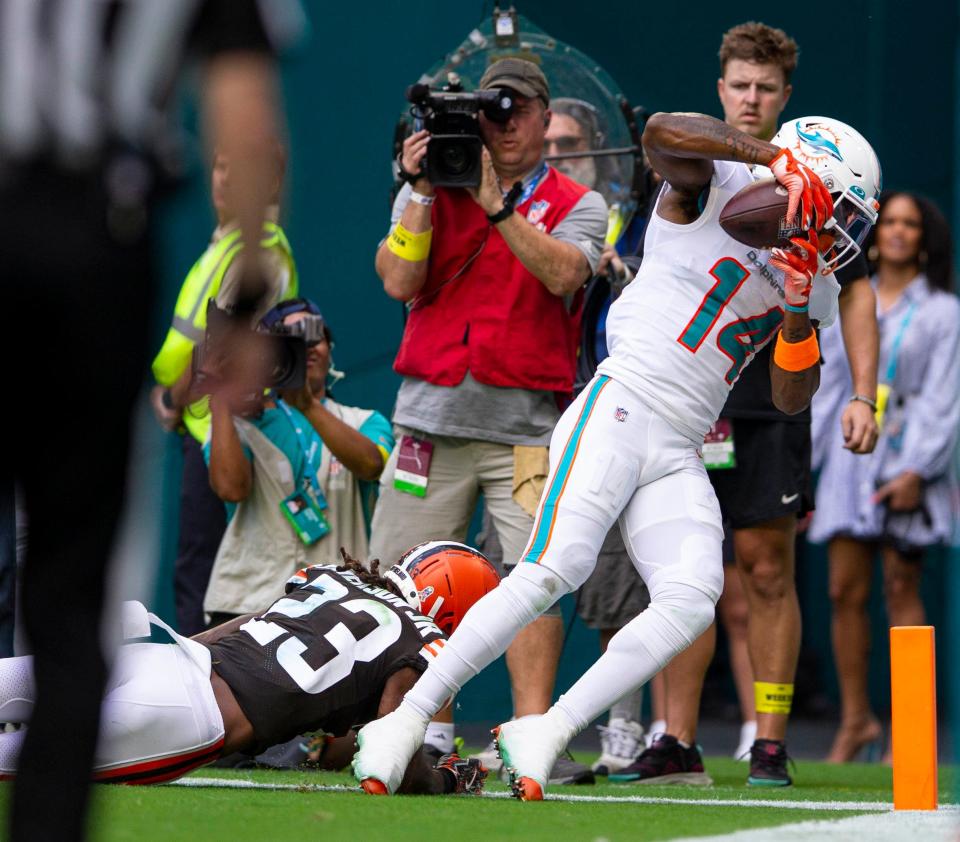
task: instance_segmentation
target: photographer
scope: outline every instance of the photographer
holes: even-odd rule
[[[244,394],[228,386],[214,388],[211,400],[212,424],[204,454],[209,464],[211,485],[220,500],[236,505],[215,561],[203,607],[215,625],[270,601],[276,581],[307,564],[336,562],[339,546],[354,546],[367,551],[369,497],[393,443],[388,421],[376,411],[340,405],[326,395],[332,336],[316,305],[305,299],[295,299],[274,307],[260,322],[260,331],[303,337],[307,347],[306,375],[303,387],[265,396],[258,392]],[[220,377],[250,361],[232,358],[221,365]]]
[[[410,546],[427,539],[464,539],[480,493],[484,495],[509,568],[520,561],[547,472],[549,436],[572,392],[583,286],[598,266],[608,219],[603,198],[543,162],[544,136],[551,120],[548,83],[537,64],[509,57],[490,65],[479,84],[481,90],[507,89],[515,107],[503,123],[478,115],[483,142],[481,184],[476,188],[436,188],[421,170],[432,137],[424,130],[407,137],[399,161],[406,184],[394,203],[391,232],[376,253],[376,267],[388,295],[407,304],[409,316],[394,368],[403,378],[394,414],[398,442],[381,480],[380,498],[372,529],[371,556],[391,559]],[[523,631],[507,653],[516,716],[541,713],[550,706],[563,632],[558,608]],[[583,766],[553,780],[593,777]]]

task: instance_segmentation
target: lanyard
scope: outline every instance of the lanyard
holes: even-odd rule
[[[308,447],[303,429],[294,418],[290,410],[282,399],[277,399],[276,404],[285,414],[296,434],[304,456],[303,478],[314,492],[322,498],[322,491],[318,482],[314,465],[314,461],[319,455],[318,447],[320,441],[318,436],[314,436]]]
[[[545,160],[523,189],[517,201],[515,202],[515,206],[523,205],[533,194],[547,172],[548,168]],[[505,196],[509,191],[504,191]]]
[[[885,380],[888,385],[892,385],[896,374],[897,369],[899,352],[905,332],[913,316],[916,309],[916,302],[911,302],[907,311],[901,320],[900,324],[892,344],[886,372]]]

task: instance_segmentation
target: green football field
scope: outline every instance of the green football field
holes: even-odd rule
[[[795,770],[796,786],[783,790],[760,790],[745,787],[746,764],[723,758],[709,758],[706,765],[716,783],[710,788],[603,785],[553,788],[545,803],[524,804],[507,797],[507,788],[497,780],[488,781],[488,796],[371,798],[353,789],[354,781],[348,774],[254,770],[200,770],[176,785],[150,787],[98,786],[93,818],[96,842],[148,842],[152,840],[230,842],[316,839],[321,840],[422,840],[426,838],[509,840],[549,840],[553,842],[681,839],[735,833],[738,840],[789,839],[854,839],[866,842],[903,839],[918,842],[960,839],[960,812],[955,807],[956,769],[940,770],[941,809],[937,814],[891,813],[892,782],[890,769],[876,764],[850,764],[842,767],[802,761]],[[0,794],[6,803],[10,785],[3,785]]]

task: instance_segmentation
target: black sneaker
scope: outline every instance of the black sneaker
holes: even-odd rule
[[[787,754],[784,741],[758,739],[753,742],[750,752],[750,770],[747,782],[751,786],[774,787],[792,786],[793,781],[787,770],[787,764],[790,759]]]
[[[609,775],[608,780],[612,782],[632,782],[640,784],[682,784],[702,786],[712,785],[713,781],[705,771],[698,747],[694,745],[684,748],[675,737],[667,734],[661,734],[654,741],[631,765]]]

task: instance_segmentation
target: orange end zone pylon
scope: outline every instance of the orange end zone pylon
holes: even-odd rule
[[[902,626],[890,628],[893,774],[894,810],[936,810],[938,801],[935,648],[934,626]]]

